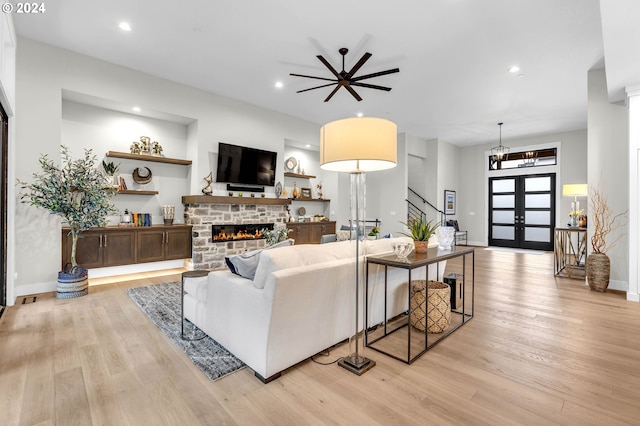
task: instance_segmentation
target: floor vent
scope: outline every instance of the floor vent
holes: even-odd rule
[[[36,296],[27,296],[29,297],[24,297],[22,302],[23,306],[24,304],[35,303],[36,301]]]

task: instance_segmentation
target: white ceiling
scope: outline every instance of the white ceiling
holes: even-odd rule
[[[462,146],[498,140],[498,122],[503,122],[503,142],[518,137],[587,128],[587,71],[604,65],[599,0],[403,0],[393,3],[386,0],[326,0],[318,2],[288,0],[254,1],[191,0],[182,2],[163,0],[62,0],[45,3],[45,14],[14,15],[16,31],[20,35],[321,124],[358,113],[389,118],[398,124],[399,131],[425,138],[438,138]],[[374,54],[355,76],[398,67],[401,72],[365,81],[393,88],[391,92],[356,88],[363,100],[359,103],[343,88],[327,103],[323,102],[331,87],[298,94],[294,92],[317,85],[319,81],[289,76],[289,72],[332,77],[315,55],[321,54],[339,71],[341,67],[340,47],[350,48],[345,66],[347,70],[366,52]],[[128,21],[133,30],[127,33],[117,28],[120,21]],[[521,78],[507,72],[511,65],[521,66]],[[276,80],[284,81],[284,89],[275,89]]]

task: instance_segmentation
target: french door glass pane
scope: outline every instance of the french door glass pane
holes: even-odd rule
[[[551,203],[550,194],[525,194],[525,209],[534,208],[551,208]]]
[[[541,228],[525,227],[525,240],[534,242],[549,242],[551,237],[550,232],[550,228]]]
[[[551,219],[549,211],[525,211],[525,223],[529,225],[550,225],[550,219]]]
[[[492,229],[493,238],[496,239],[511,240],[515,240],[515,228],[512,226],[493,226]]]
[[[493,222],[496,223],[501,223],[514,224],[515,220],[514,221],[515,217],[514,211],[494,211],[493,214]]]
[[[493,198],[493,208],[514,208],[515,206],[515,196],[513,195],[494,195]]]
[[[551,184],[551,178],[548,176],[544,177],[526,178],[525,181],[525,192],[540,191],[549,191]]]
[[[515,192],[515,179],[502,179],[500,180],[494,180],[493,185],[492,192],[494,193]]]

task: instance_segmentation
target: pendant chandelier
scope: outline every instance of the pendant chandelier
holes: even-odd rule
[[[500,122],[498,124],[500,131],[499,141],[499,145],[495,147],[491,148],[492,158],[494,162],[501,161],[506,161],[510,148],[502,145],[501,138],[501,128],[504,123]]]

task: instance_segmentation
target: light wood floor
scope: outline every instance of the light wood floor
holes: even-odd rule
[[[335,424],[366,425],[390,424],[487,425],[640,425],[640,304],[626,301],[623,293],[593,293],[578,280],[554,279],[552,255],[516,254],[476,249],[476,317],[410,366],[373,351],[366,352],[378,365],[360,378],[335,365],[324,366],[308,360],[287,370],[280,378],[264,386],[248,368],[215,382],[210,381],[156,328],[124,293],[125,288],[179,280],[178,274],[91,287],[89,296],[68,301],[55,299],[52,294],[38,296],[36,302],[9,308],[0,322],[0,423],[34,425],[188,425],[207,424],[276,425]],[[332,351],[326,362],[348,354],[345,344]]]

